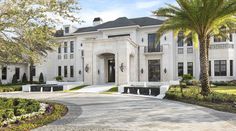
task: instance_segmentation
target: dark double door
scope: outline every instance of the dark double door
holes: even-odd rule
[[[149,82],[159,82],[161,79],[161,71],[160,60],[149,60],[148,63],[148,76]]]
[[[108,82],[115,82],[115,60],[108,60]]]

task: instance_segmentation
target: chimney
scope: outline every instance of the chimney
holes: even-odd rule
[[[94,17],[93,24],[95,26],[99,25],[103,23],[103,21],[100,17],[96,17],[95,19]]]

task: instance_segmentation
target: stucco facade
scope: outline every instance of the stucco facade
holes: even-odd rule
[[[35,80],[37,80],[40,73],[43,73],[47,81],[55,80],[55,77],[61,75],[65,81],[82,81],[86,84],[92,85],[95,84],[103,84],[111,82],[120,85],[127,84],[131,82],[156,82],[160,81],[164,82],[174,80],[179,80],[182,74],[191,74],[198,80],[200,76],[199,48],[194,47],[194,45],[183,40],[183,45],[179,42],[178,37],[172,32],[168,32],[163,35],[160,40],[160,44],[154,47],[152,47],[154,35],[161,25],[161,21],[151,18],[146,18],[128,19],[123,17],[116,20],[99,25],[97,22],[95,26],[77,29],[71,26],[66,26],[63,28],[69,28],[69,32],[62,31],[62,35],[57,37],[58,42],[61,43],[58,48],[56,48],[54,52],[49,52],[48,57],[44,59],[40,64],[36,65],[36,71]],[[232,34],[231,39],[220,42],[215,42],[213,37],[212,39],[209,53],[211,70],[210,71],[212,81],[227,81],[236,79],[236,34]],[[27,72],[27,68],[26,66],[25,72]]]

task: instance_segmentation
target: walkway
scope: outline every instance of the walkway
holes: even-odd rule
[[[114,85],[116,84],[110,83],[112,84],[108,83],[110,84],[100,85],[94,85],[85,87],[79,90],[74,91],[72,92],[86,93],[99,93],[104,92],[116,86]]]
[[[51,100],[66,104],[68,106],[69,110],[68,114],[60,120],[54,122],[46,126],[34,130],[37,131],[99,131],[118,131],[122,130],[135,131],[204,131],[210,130],[219,131],[236,131],[236,114],[226,113],[221,112],[198,106],[167,100],[160,100],[151,98],[137,97],[129,95],[107,95],[103,94],[65,93],[2,93],[0,96],[5,97],[18,97]]]

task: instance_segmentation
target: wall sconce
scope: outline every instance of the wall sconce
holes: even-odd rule
[[[164,71],[165,75],[167,73],[167,69],[165,67]]]
[[[142,75],[144,73],[144,69],[142,67],[141,72]]]
[[[80,76],[82,72],[81,71],[80,69],[79,72]]]
[[[142,38],[141,40],[143,44],[144,40],[144,39]]]
[[[98,74],[100,74],[100,70],[98,70]]]
[[[120,68],[121,72],[124,72],[125,67],[123,63],[122,62]]]
[[[89,68],[88,63],[85,68],[85,70],[88,74]]]

